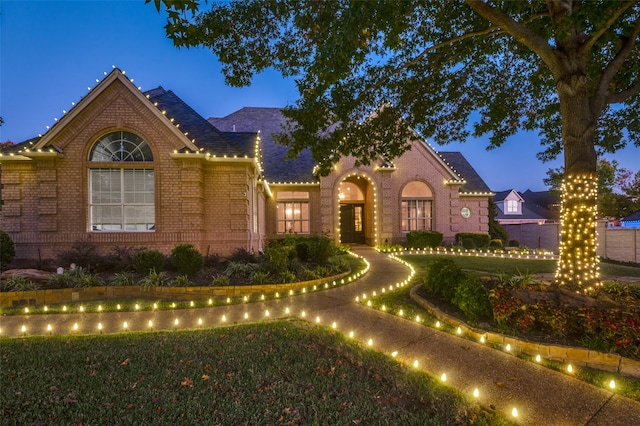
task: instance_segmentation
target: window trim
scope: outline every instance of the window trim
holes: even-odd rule
[[[311,206],[309,200],[309,191],[278,191],[276,195],[275,230],[277,235],[296,234],[302,234],[307,235],[311,233]],[[291,217],[287,217],[287,210],[293,211]],[[296,219],[296,208],[300,217]],[[280,211],[283,211],[283,218],[280,218]]]

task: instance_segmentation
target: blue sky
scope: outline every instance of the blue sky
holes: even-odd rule
[[[8,140],[19,142],[46,132],[46,127],[50,125],[83,96],[115,65],[126,72],[143,91],[160,86],[172,90],[204,117],[227,115],[245,106],[283,107],[294,103],[298,94],[293,80],[285,80],[273,71],[256,76],[251,86],[246,88],[232,88],[225,85],[220,66],[215,56],[205,49],[178,49],[165,37],[163,15],[158,14],[152,4],[145,5],[143,0],[77,0],[73,1],[37,0],[0,0],[0,115],[5,120],[0,129],[0,143]],[[536,133],[523,133],[513,137],[501,148],[490,151],[485,150],[487,143],[483,140],[470,140],[465,143],[433,147],[441,151],[461,151],[493,191],[514,188],[520,190],[546,190],[542,181],[548,168],[561,166],[562,159],[543,164],[534,157],[540,148]],[[630,147],[606,158],[617,160],[622,166],[635,171],[640,170],[640,148]]]

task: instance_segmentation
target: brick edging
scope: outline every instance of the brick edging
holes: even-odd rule
[[[410,298],[442,322],[454,327],[460,327],[463,335],[471,337],[479,342],[483,335],[487,342],[503,347],[509,344],[512,352],[518,352],[533,356],[539,355],[544,359],[569,363],[578,366],[584,366],[595,369],[619,373],[619,374],[636,378],[640,378],[640,362],[617,354],[604,353],[584,348],[537,343],[519,339],[498,333],[476,329],[462,321],[446,314],[428,301],[417,294],[417,290],[420,285],[416,285],[410,291]]]

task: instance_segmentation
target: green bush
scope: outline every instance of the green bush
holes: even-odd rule
[[[134,285],[135,281],[134,276],[131,272],[122,272],[114,274],[113,278],[109,281],[108,285],[113,286],[130,286]]]
[[[0,287],[1,291],[6,292],[29,291],[39,290],[41,288],[35,283],[23,276],[16,276],[3,281]]]
[[[488,247],[490,242],[490,237],[488,234],[476,233],[456,233],[455,238],[456,244],[461,245],[467,249],[483,249]]]
[[[412,231],[407,234],[407,246],[410,248],[418,249],[430,247],[433,248],[437,247],[441,245],[443,241],[443,234],[439,232],[435,231]]]
[[[477,278],[472,276],[468,276],[460,282],[456,288],[452,302],[469,318],[473,320],[486,317],[492,318],[492,306],[489,300],[489,296],[487,291]]]
[[[159,287],[169,287],[171,283],[169,276],[164,272],[158,272],[154,269],[149,269],[149,275],[144,278],[139,282],[140,286],[144,288]]]
[[[160,251],[156,250],[148,250],[144,249],[146,250],[141,250],[135,253],[132,260],[134,269],[138,272],[144,274],[148,274],[151,270],[155,271],[153,272],[160,271],[164,268],[165,257]]]
[[[285,271],[279,274],[279,276],[281,283],[291,283],[295,282],[296,278],[296,274],[290,271]]]
[[[189,279],[188,275],[180,275],[175,277],[171,283],[173,287],[189,287],[193,285],[193,284]]]
[[[227,275],[221,274],[217,275],[212,278],[211,286],[226,286],[230,284],[230,279]]]
[[[326,265],[328,262],[330,257],[333,256],[336,251],[336,247],[331,239],[325,236],[314,236],[308,238],[309,242],[309,259],[319,265]]]
[[[61,274],[57,274],[48,279],[47,284],[48,288],[82,288],[100,286],[104,284],[98,277],[89,273],[82,267],[77,267],[73,269],[66,270]]]
[[[448,301],[454,298],[457,285],[466,278],[466,274],[458,267],[452,259],[444,257],[437,257],[427,266],[424,278],[424,282],[426,290],[433,294],[444,296]]]
[[[251,280],[252,284],[256,285],[260,285],[266,283],[268,278],[269,278],[269,274],[267,272],[259,271],[255,271],[251,276]]]
[[[172,251],[170,257],[171,264],[182,274],[191,276],[196,274],[201,270],[204,265],[204,258],[200,252],[191,244],[179,244]]]
[[[9,235],[4,231],[0,230],[0,270],[4,270],[6,266],[12,262],[15,257],[15,244]]]
[[[278,274],[284,271],[287,271],[289,266],[289,261],[291,249],[290,247],[284,246],[279,245],[269,244],[265,251],[265,256],[267,263],[267,269],[274,274]]]
[[[511,239],[513,240],[509,240],[508,245],[510,247],[520,247],[520,245],[519,241],[515,240]]]
[[[503,244],[502,240],[498,239],[492,239],[489,244],[489,248],[496,249],[501,249],[503,248]]]

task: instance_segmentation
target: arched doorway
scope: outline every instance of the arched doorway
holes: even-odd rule
[[[367,181],[357,176],[351,176],[343,181],[339,187],[339,192],[338,196],[340,205],[339,209],[340,215],[340,241],[344,244],[365,244],[366,240],[366,233],[368,226],[368,215],[366,205]]]

